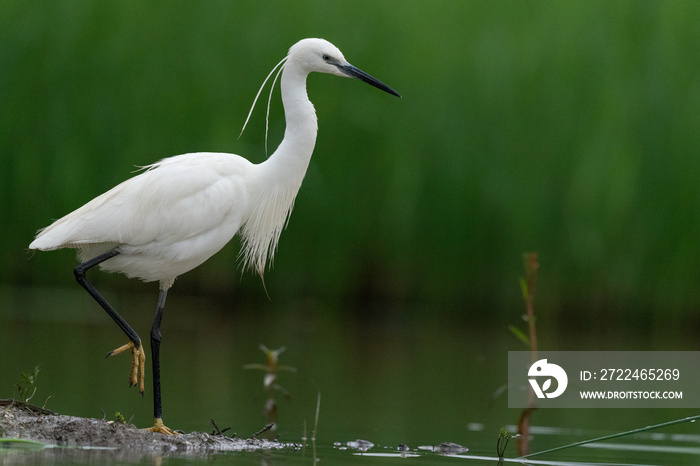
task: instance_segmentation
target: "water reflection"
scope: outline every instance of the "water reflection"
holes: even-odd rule
[[[364,453],[398,453],[397,445],[439,445],[446,441],[466,446],[472,454],[493,458],[500,429],[505,426],[511,431],[520,411],[507,409],[507,397],[493,395],[507,380],[507,351],[522,349],[507,329],[508,322],[477,322],[466,313],[460,318],[441,318],[440,310],[397,305],[362,310],[362,321],[346,317],[354,314],[317,302],[230,303],[178,295],[164,314],[162,374],[167,421],[171,427],[188,431],[211,432],[210,420],[246,439],[268,425],[263,411],[269,395],[260,384],[260,372],[242,369],[244,365],[261,359],[259,345],[285,349],[282,361],[298,371],[284,373],[283,384],[288,395],[276,400],[278,439],[298,443],[313,426],[321,455],[328,453],[336,439],[367,439],[376,445],[392,445],[389,450],[372,449]],[[48,409],[66,414],[113,419],[117,411],[140,427],[151,425],[150,397],[141,398],[122,376],[129,361],[103,358],[106,351],[124,342],[119,330],[81,290],[0,289],[0,352],[3,356],[3,370],[0,379],[0,398],[11,397],[20,374],[41,364],[34,401],[41,406],[48,397]],[[624,416],[614,410],[537,410],[532,426],[560,426],[566,430],[555,435],[533,430],[532,451],[581,440],[582,431],[620,431],[695,414],[686,410],[625,410]],[[604,335],[562,333],[544,318],[538,323],[543,347],[560,350],[610,349],[609,327]],[[153,305],[150,293],[108,293],[108,297],[140,334],[148,334]],[[627,327],[618,340],[623,349],[646,343],[649,350],[695,350],[694,342],[686,335],[663,330],[668,339],[656,339],[650,349],[648,335],[631,333]],[[650,453],[618,452],[586,449],[587,458],[649,461]],[[688,427],[675,427],[668,434],[689,435]],[[318,393],[324,398],[317,417]],[[515,456],[510,446],[505,456]],[[407,453],[419,454],[415,447]]]

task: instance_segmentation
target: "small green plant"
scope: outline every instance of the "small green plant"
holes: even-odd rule
[[[520,434],[509,434],[506,429],[501,428],[497,442],[497,453],[499,460],[499,466],[503,461],[505,452],[507,445],[511,439],[520,437]]]
[[[526,311],[522,318],[528,325],[528,332],[527,334],[518,328],[512,325],[509,328],[513,334],[529,348],[531,356],[531,363],[536,363],[538,348],[536,330],[536,319],[534,311],[534,300],[539,262],[537,253],[526,253],[522,255],[525,272],[525,277],[520,279],[520,285]],[[528,453],[529,447],[529,429],[532,412],[536,409],[534,401],[534,394],[530,386],[528,389],[528,407],[523,410],[518,422],[518,437],[516,441],[520,456]]]
[[[264,370],[266,373],[263,379],[263,387],[267,394],[267,399],[265,404],[263,413],[267,421],[270,426],[264,430],[273,435],[276,430],[277,408],[275,393],[279,391],[287,398],[290,398],[289,393],[281,386],[277,382],[277,375],[278,371],[285,371],[296,372],[296,368],[290,366],[278,365],[279,355],[287,348],[281,347],[275,350],[271,350],[264,345],[260,345],[260,349],[266,356],[266,364],[253,363],[244,365],[244,369],[257,369]]]
[[[118,411],[116,411],[115,414],[115,422],[119,424],[125,424],[126,422],[124,416]]]
[[[40,366],[37,365],[34,369],[33,373],[29,373],[21,372],[21,382],[15,385],[18,392],[18,396],[17,401],[27,404],[34,396],[37,390],[36,382],[38,374],[40,370]]]
[[[509,325],[509,330],[533,352],[533,358],[536,358],[537,347],[536,326],[536,318],[534,314],[534,306],[533,304],[539,264],[537,253],[524,253],[523,260],[526,276],[520,278],[519,282],[526,310],[526,313],[522,315],[522,319],[528,324],[528,335],[517,327],[513,325]]]

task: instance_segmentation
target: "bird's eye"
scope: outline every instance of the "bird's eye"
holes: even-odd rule
[[[332,60],[331,59],[330,55],[326,54],[325,53],[322,57],[324,61],[328,62]]]

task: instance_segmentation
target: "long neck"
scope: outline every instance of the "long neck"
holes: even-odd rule
[[[314,149],[318,130],[317,119],[313,105],[308,98],[306,87],[306,78],[308,74],[292,64],[286,64],[281,77],[281,91],[286,123],[286,127],[284,137],[277,149],[268,160],[271,165],[279,164],[288,169],[293,169],[285,175],[292,178],[300,177],[299,183],[301,183]]]
[[[285,112],[286,126],[284,138],[274,153],[265,161],[258,165],[257,193],[251,214],[242,229],[243,247],[242,251],[244,267],[251,267],[262,276],[264,272],[266,261],[273,256],[281,233],[292,210],[296,196],[306,173],[315,144],[318,129],[316,116],[313,104],[309,101],[306,90],[306,77],[308,73],[291,64],[287,64],[282,72],[281,81],[281,93]]]

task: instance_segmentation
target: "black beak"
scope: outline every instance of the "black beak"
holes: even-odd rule
[[[375,87],[393,95],[401,98],[401,95],[393,89],[387,85],[352,65],[348,64],[343,65],[337,65],[340,70],[344,73],[350,77],[356,78]]]

